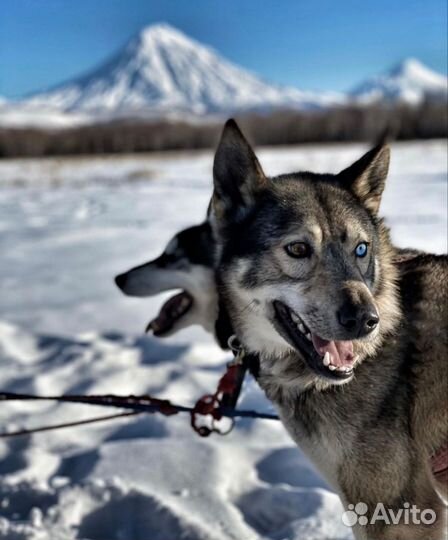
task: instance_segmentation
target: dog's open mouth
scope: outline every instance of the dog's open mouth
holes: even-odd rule
[[[193,299],[187,292],[183,291],[175,295],[165,302],[160,310],[159,314],[153,320],[149,322],[146,328],[146,332],[152,331],[155,336],[160,337],[164,335],[171,330],[177,321],[189,311],[193,304]]]
[[[310,331],[300,316],[280,301],[274,301],[275,317],[274,326],[279,334],[301,353],[309,368],[318,374],[332,380],[346,380],[352,377],[355,358],[353,351],[353,343],[350,341],[334,341],[326,340],[315,334]]]

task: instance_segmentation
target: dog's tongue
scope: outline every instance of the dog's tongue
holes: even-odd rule
[[[186,292],[181,292],[172,297],[164,303],[158,315],[153,320],[149,322],[146,328],[146,332],[153,331],[154,335],[160,336],[169,331],[177,320],[187,312],[192,303],[191,298]]]
[[[354,358],[352,341],[328,341],[312,333],[312,341],[315,349],[319,355],[324,356],[327,351],[331,356],[331,363],[336,366],[352,366]]]

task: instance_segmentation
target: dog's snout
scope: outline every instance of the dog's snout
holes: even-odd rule
[[[122,290],[123,290],[126,284],[127,278],[127,273],[122,273],[124,274],[120,274],[115,277],[115,282],[118,288]]]
[[[354,337],[361,337],[366,335],[373,331],[377,326],[379,322],[379,317],[376,309],[372,304],[362,305],[355,305],[350,303],[346,303],[337,311],[337,316],[339,324]]]

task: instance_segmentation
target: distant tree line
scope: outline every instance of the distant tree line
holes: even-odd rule
[[[247,114],[237,118],[241,126],[256,145],[286,145],[309,142],[374,141],[387,130],[393,138],[403,140],[437,138],[445,138],[448,134],[448,110],[446,102],[426,102],[416,108],[404,105],[392,106],[379,105],[342,107],[326,110],[309,112],[289,111],[278,111],[268,114]],[[185,122],[137,120],[128,119],[64,129],[12,128],[0,127],[0,157],[125,153],[171,150],[210,148],[216,144],[222,127],[221,123],[199,123],[190,124]]]

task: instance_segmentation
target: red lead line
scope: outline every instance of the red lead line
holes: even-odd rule
[[[190,407],[173,404],[168,400],[162,400],[148,396],[138,396],[94,395],[90,396],[78,395],[44,396],[6,392],[1,392],[0,401],[50,401],[87,404],[97,406],[127,409],[132,412],[123,413],[67,423],[8,433],[1,433],[0,438],[24,435],[37,432],[58,429],[108,420],[141,413],[160,413],[168,416],[179,413],[188,413],[193,417],[197,415],[212,416],[213,420],[218,420],[222,417],[235,418],[257,418],[271,420],[279,420],[278,416],[267,413],[261,413],[250,410],[237,410],[232,407],[221,406],[218,398],[212,407],[204,411],[198,410],[198,406]],[[221,433],[215,428],[210,429],[203,426],[196,430],[201,436],[206,436],[213,432]],[[202,398],[197,404],[202,403]]]

